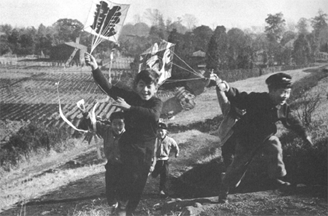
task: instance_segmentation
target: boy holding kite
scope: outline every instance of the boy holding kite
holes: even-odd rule
[[[140,71],[136,76],[134,82],[134,91],[132,91],[117,87],[108,82],[100,70],[94,57],[86,53],[85,59],[85,63],[91,67],[94,79],[98,86],[111,97],[116,100],[112,105],[116,106],[123,110],[125,119],[125,127],[126,131],[119,140],[119,145],[122,164],[122,168],[120,174],[120,183],[118,191],[120,202],[119,200],[118,215],[131,215],[135,210],[141,198],[141,195],[145,186],[154,155],[157,130],[158,123],[162,107],[162,102],[159,98],[155,97],[159,76],[156,71],[149,69]]]
[[[286,128],[291,129],[301,136],[308,145],[312,145],[311,137],[307,133],[305,129],[297,118],[293,115],[291,110],[286,101],[290,96],[292,84],[290,75],[283,73],[276,73],[267,78],[266,82],[269,92],[258,93],[252,92],[253,93],[239,92],[237,88],[230,87],[227,83],[219,81],[215,84],[220,91],[224,91],[228,99],[233,106],[246,111],[245,115],[233,126],[234,131],[235,153],[233,161],[229,166],[221,184],[219,195],[219,203],[226,203],[230,187],[238,185],[246,170],[249,163],[257,152],[261,150],[267,157],[269,161],[268,170],[269,177],[276,186],[287,186],[291,184],[281,179],[287,174],[283,160],[282,147],[279,138],[275,135],[277,131],[276,122],[281,121]]]

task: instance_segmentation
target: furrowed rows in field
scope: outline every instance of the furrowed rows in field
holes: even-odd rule
[[[90,111],[94,105],[97,99],[103,99],[106,97],[94,82],[90,73],[22,73],[13,74],[18,78],[8,78],[9,74],[0,73],[0,93],[1,99],[0,110],[0,120],[23,120],[38,121],[43,123],[47,126],[63,127],[68,128],[69,126],[60,118],[59,114],[58,97],[60,98],[63,112],[67,119],[77,126],[80,121],[82,116],[76,105],[77,100],[85,99],[87,111]],[[110,106],[110,103],[100,103],[95,111],[98,116],[108,117],[116,108]],[[56,83],[59,82],[59,94],[58,96]]]

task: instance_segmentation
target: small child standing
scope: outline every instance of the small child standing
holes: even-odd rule
[[[104,140],[104,152],[107,159],[107,164],[105,165],[106,171],[105,177],[106,187],[106,195],[109,206],[116,208],[118,204],[118,197],[117,190],[119,182],[119,178],[120,170],[122,166],[121,158],[119,150],[119,140],[125,131],[125,127],[124,116],[123,112],[115,112],[110,115],[110,123],[109,127],[104,124],[100,122],[97,122],[96,127],[97,132]]]
[[[160,175],[160,183],[159,187],[160,195],[164,196],[166,195],[165,191],[167,191],[167,183],[169,172],[169,156],[172,149],[175,151],[175,157],[178,157],[179,153],[179,149],[178,145],[174,139],[168,136],[167,137],[168,131],[168,129],[165,123],[159,123],[158,128],[157,148],[156,157],[156,164],[154,170],[151,174],[152,177],[155,178],[159,175]]]
[[[117,190],[119,182],[119,176],[122,165],[119,149],[119,140],[125,131],[124,112],[115,112],[110,115],[110,122],[106,121],[101,121],[97,120],[96,123],[95,133],[103,138],[103,143],[104,153],[106,157],[107,161],[105,166],[106,170],[105,174],[106,190],[106,195],[107,201],[109,205],[113,210],[117,207],[118,203],[118,197]],[[88,117],[88,113],[84,112],[82,121],[85,128],[92,128],[91,122]]]

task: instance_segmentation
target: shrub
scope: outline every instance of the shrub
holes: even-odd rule
[[[17,133],[20,128],[30,123],[30,121],[25,121],[21,120],[21,121],[1,120],[0,123],[0,141],[1,139],[0,148],[4,143],[8,142],[10,137],[16,133]]]
[[[296,101],[297,99],[302,97],[303,93],[304,94],[312,88],[316,86],[317,85],[319,81],[328,76],[328,73],[325,72],[323,67],[318,70],[319,69],[309,69],[304,71],[312,73],[310,75],[303,78],[294,83],[292,89],[293,87],[291,96],[289,100],[295,104],[292,104],[294,109],[296,109],[298,108],[298,104]]]
[[[288,178],[292,181],[299,183],[326,185],[327,183],[327,156],[328,134],[328,129],[327,122],[321,119],[316,110],[322,101],[322,92],[320,89],[318,93],[310,93],[308,90],[317,85],[320,80],[328,76],[322,69],[306,77],[298,83],[296,85],[296,97],[293,98],[294,102],[292,105],[296,112],[297,115],[312,137],[314,145],[312,146],[306,146],[302,140],[293,133],[284,133],[281,138],[282,143],[284,143],[284,159],[288,173]]]
[[[47,127],[43,124],[39,122],[30,122],[19,129],[17,133],[13,134],[5,144],[1,147],[0,152],[0,166],[8,170],[11,166],[15,166],[19,162],[22,157],[27,158],[29,157],[29,153],[33,151],[35,152],[41,149],[48,151],[52,149],[59,151],[59,148],[56,148],[56,145],[60,144],[62,141],[67,139],[69,134],[65,130],[51,127]]]
[[[311,96],[307,94],[303,94],[305,95],[300,99],[299,104],[300,102],[298,110],[296,112],[298,117],[301,121],[306,127],[310,126],[313,123],[314,119],[315,111],[318,107],[320,104],[321,95],[320,93],[315,96]]]
[[[284,159],[286,166],[288,174],[288,179],[293,182],[297,183],[301,183],[315,185],[327,185],[327,150],[328,138],[327,125],[323,125],[312,126],[312,135],[315,131],[313,138],[314,146],[306,146],[302,140],[291,133],[285,135],[281,138],[283,143],[285,143],[284,148]]]

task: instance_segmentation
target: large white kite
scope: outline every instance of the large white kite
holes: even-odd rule
[[[104,40],[108,40],[117,43],[120,32],[126,18],[128,10],[130,6],[129,4],[122,4],[114,3],[110,1],[106,0],[94,0],[87,20],[85,24],[84,32],[85,31],[93,35],[93,38],[91,48],[91,52]]]

